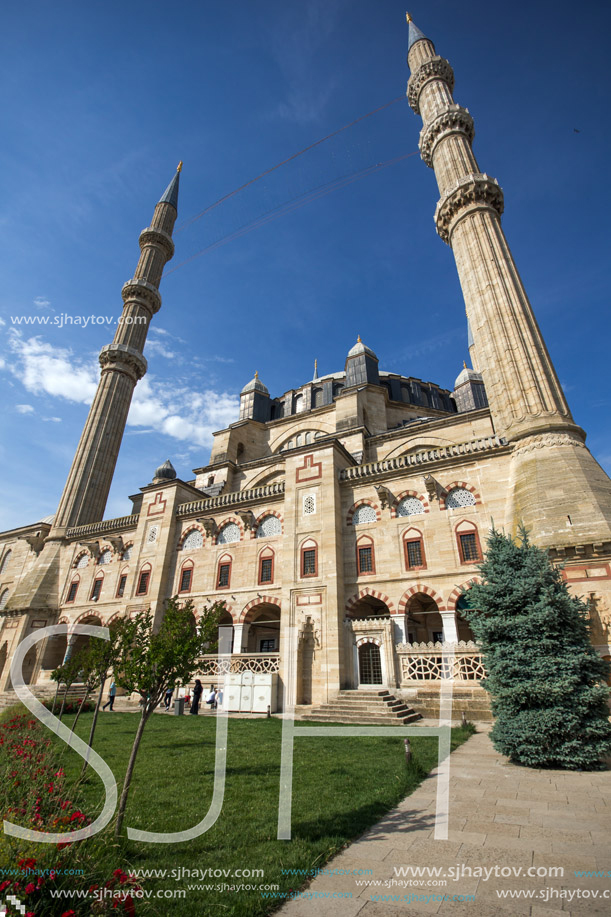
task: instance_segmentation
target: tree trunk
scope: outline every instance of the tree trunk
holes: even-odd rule
[[[130,786],[136,759],[145,726],[152,711],[148,709],[148,704],[145,703],[142,713],[141,718],[133,744],[127,769],[119,805],[115,827],[115,837],[119,837],[125,813]]]
[[[56,690],[54,697],[51,713],[54,714],[56,704],[59,691],[60,684],[58,679]]]
[[[99,693],[95,709],[89,736],[88,745],[91,749],[92,745],[98,716],[103,697],[103,690],[107,675],[106,672],[101,680]],[[88,761],[84,759],[84,761],[80,777],[82,778],[84,775],[88,765]]]
[[[66,684],[65,690],[63,695],[61,707],[58,718],[60,722],[61,722],[65,704],[68,691],[70,686]]]
[[[73,722],[71,730],[71,734],[73,734],[79,718],[83,707],[91,691],[87,690],[79,706],[77,713]],[[70,746],[70,740],[67,745]]]

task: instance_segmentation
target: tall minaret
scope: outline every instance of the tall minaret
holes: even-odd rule
[[[151,225],[139,235],[141,253],[134,276],[122,288],[123,310],[113,342],[103,347],[100,353],[101,376],[59,505],[50,538],[61,537],[67,528],[102,520],[135,386],[148,369],[143,350],[151,318],[161,308],[161,297],[158,290],[165,264],[175,254],[172,233],[177,215],[180,163],[172,180],[155,208]]]
[[[434,170],[441,196],[434,215],[438,233],[453,251],[463,292],[478,370],[482,373],[496,431],[514,444],[511,482],[506,521],[511,528],[522,519],[541,543],[559,543],[588,535],[598,541],[611,538],[611,482],[586,449],[584,432],[575,424],[502,229],[503,194],[497,181],[481,171],[471,148],[475,128],[470,113],[453,101],[454,76],[450,63],[436,54],[433,43],[415,26],[409,15],[408,63],[411,71],[407,94],[410,106],[424,120],[419,145],[423,161]]]

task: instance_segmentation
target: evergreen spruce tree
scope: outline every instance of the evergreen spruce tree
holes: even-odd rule
[[[472,585],[468,592],[468,609],[463,611],[482,650],[488,675],[483,685],[490,693],[495,722],[490,736],[495,748],[516,763],[532,767],[591,769],[600,767],[601,757],[611,750],[611,727],[607,700],[610,693],[604,681],[610,667],[595,651],[589,639],[588,607],[583,600],[570,594],[559,569],[551,563],[546,552],[529,542],[526,530],[522,527],[517,541],[494,530],[490,533],[485,560],[480,567],[482,583]]]

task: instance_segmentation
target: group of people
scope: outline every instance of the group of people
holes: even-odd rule
[[[190,714],[195,715],[199,714],[199,708],[201,699],[203,692],[203,687],[200,679],[196,679],[192,694],[192,701],[190,710]],[[209,706],[211,710],[216,709],[222,702],[222,692],[220,688],[211,684],[205,702]]]

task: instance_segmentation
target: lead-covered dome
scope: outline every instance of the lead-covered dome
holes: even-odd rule
[[[245,394],[250,392],[257,391],[269,396],[269,391],[259,378],[258,373],[259,372],[255,372],[254,378],[241,390],[241,394]]]

